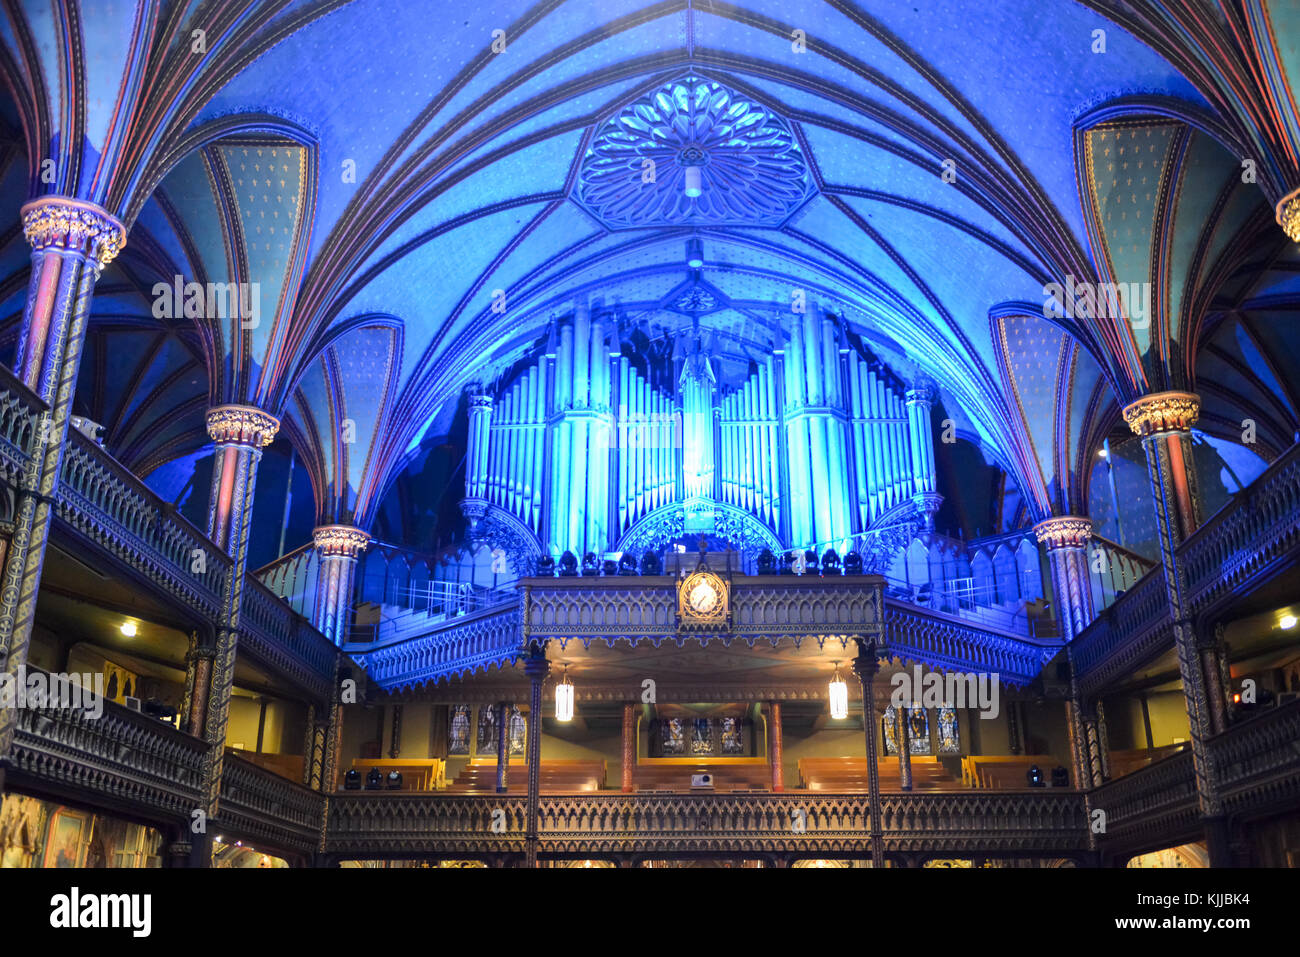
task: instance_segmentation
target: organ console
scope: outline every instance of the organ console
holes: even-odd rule
[[[581,304],[557,323],[548,340],[491,395],[478,388],[469,396],[465,511],[474,516],[491,507],[511,516],[536,539],[541,554],[603,555],[632,545],[664,547],[676,536],[697,532],[725,542],[739,527],[760,547],[848,551],[857,537],[904,515],[930,522],[938,504],[930,411],[935,390],[926,382],[907,384],[845,330],[838,319],[813,305],[791,320],[762,359],[750,362],[748,371],[724,377],[704,335],[681,337],[671,355],[650,355],[621,340],[614,317]]]

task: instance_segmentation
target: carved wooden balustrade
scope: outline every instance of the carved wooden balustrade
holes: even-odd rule
[[[307,620],[295,612],[259,580],[250,574],[245,577],[240,628],[240,647],[320,700],[326,700],[332,695],[338,649]]]
[[[994,674],[1008,684],[1024,686],[1036,679],[1043,666],[1061,647],[1060,641],[1028,639],[924,607],[886,598],[884,624],[884,646],[890,654],[903,660],[921,661],[935,667]]]
[[[459,676],[492,666],[511,662],[520,654],[519,601],[515,598],[496,607],[433,623],[430,631],[392,642],[350,646],[347,651],[365,670],[369,679],[386,690],[396,691],[446,677]]]
[[[1099,836],[1100,843],[1124,846],[1158,845],[1162,841],[1167,845],[1200,834],[1198,799],[1191,751],[1185,750],[1105,784],[1091,793],[1090,807],[1105,813],[1105,829]]]
[[[318,848],[325,796],[235,755],[227,754],[223,762],[220,800],[218,817],[223,833],[231,832],[243,839],[277,850],[309,854]]]
[[[541,853],[565,856],[615,854],[803,853],[812,856],[869,857],[869,801],[865,795],[787,792],[758,794],[627,795],[611,793],[540,797],[539,838]],[[886,852],[920,851],[1016,855],[1071,853],[1087,849],[1083,796],[1048,791],[1027,793],[892,794],[881,797]],[[408,794],[345,794],[331,797],[326,852],[334,858],[523,853],[524,797]]]
[[[1071,653],[1082,693],[1089,694],[1129,672],[1135,666],[1172,646],[1173,638],[1163,566],[1157,566],[1149,572],[1132,588],[1099,615],[1071,644]]]
[[[227,555],[96,443],[70,429],[56,499],[55,517],[61,521],[61,531],[120,562],[161,593],[207,620],[217,620],[223,584],[232,563]]]
[[[17,380],[7,368],[0,366],[0,480],[14,486],[18,484],[28,465],[34,440],[40,427],[42,413],[46,412],[46,406]]]
[[[144,819],[188,822],[194,809],[199,806],[205,743],[152,718],[104,700],[102,717],[94,718],[85,710],[72,708],[20,708],[9,776],[11,785],[60,798],[110,807]]]
[[[1235,724],[1209,742],[1225,808],[1228,813],[1239,816],[1260,814],[1272,810],[1293,809],[1300,804],[1300,700],[1282,707],[1273,708]]]
[[[1291,559],[1300,544],[1300,445],[1296,445],[1281,456],[1253,483],[1234,497],[1191,536],[1179,549],[1179,560],[1187,575],[1188,599],[1193,611],[1199,613],[1230,595],[1241,594],[1272,575],[1282,559]]]

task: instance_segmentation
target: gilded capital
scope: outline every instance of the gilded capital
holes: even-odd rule
[[[1090,519],[1077,516],[1060,516],[1047,519],[1034,525],[1032,529],[1039,544],[1046,545],[1049,551],[1060,548],[1079,548],[1086,547],[1090,539],[1092,531],[1092,523]]]
[[[53,248],[76,252],[94,260],[100,270],[114,259],[126,245],[126,229],[120,221],[95,204],[60,196],[43,196],[23,206],[21,212],[25,237],[34,250]]]
[[[1293,242],[1300,242],[1300,188],[1283,197],[1277,204],[1275,208],[1275,219]]]
[[[1199,413],[1200,399],[1196,394],[1184,392],[1161,392],[1144,396],[1124,408],[1122,414],[1134,433],[1143,437],[1162,432],[1188,431],[1196,421]]]
[[[313,530],[313,542],[318,552],[324,557],[338,557],[357,558],[367,547],[371,538],[368,533],[356,527],[343,525],[328,525],[318,527]]]
[[[227,405],[208,409],[206,420],[207,430],[210,438],[219,443],[234,443],[251,445],[255,447],[265,447],[273,441],[281,424],[278,419],[254,407],[237,405]]]

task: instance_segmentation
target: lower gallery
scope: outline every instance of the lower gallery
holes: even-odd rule
[[[13,2],[0,39],[0,606],[0,868],[1290,868],[1300,866],[1300,248],[1300,122],[1294,92],[1299,24],[1280,1],[1186,5],[1062,0],[913,3],[489,2],[468,10],[377,0],[184,4]]]

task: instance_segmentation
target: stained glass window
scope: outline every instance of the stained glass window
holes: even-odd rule
[[[892,704],[885,708],[882,725],[883,729],[885,752],[888,755],[898,754],[898,713]]]
[[[477,753],[481,755],[496,755],[497,735],[496,706],[489,704],[485,704],[480,707],[478,718]]]
[[[940,753],[960,753],[960,747],[957,714],[954,708],[940,707],[937,712],[938,732],[938,749]]]
[[[918,707],[907,710],[910,753],[914,755],[928,755],[932,753],[929,729],[928,709]]]
[[[451,708],[449,727],[448,754],[453,755],[468,755],[470,750],[470,705],[456,705]]]
[[[526,721],[518,706],[512,705],[508,721],[509,755],[514,756],[524,755],[526,748]]]
[[[663,755],[680,755],[685,753],[685,732],[684,721],[679,718],[670,718],[661,722],[661,750]]]
[[[744,749],[741,719],[734,717],[724,717],[721,722],[721,730],[722,750],[724,755],[742,755]]]
[[[691,755],[704,755],[711,754],[713,750],[713,743],[712,724],[709,718],[697,718],[692,720],[691,735]]]

